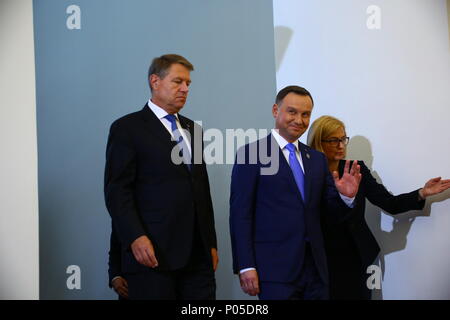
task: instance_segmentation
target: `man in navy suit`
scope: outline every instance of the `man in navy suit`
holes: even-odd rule
[[[148,78],[152,96],[142,110],[127,115],[117,120],[111,125],[106,154],[105,179],[105,201],[113,223],[120,247],[120,272],[128,283],[128,299],[215,299],[215,271],[218,262],[213,210],[207,172],[203,157],[202,129],[191,120],[179,114],[187,99],[190,82],[190,73],[193,69],[192,64],[182,56],[169,54],[154,59],[149,69]]]
[[[258,294],[260,299],[328,299],[328,273],[320,222],[320,212],[328,212],[337,220],[344,219],[352,204],[362,178],[356,161],[352,166],[347,161],[345,173],[340,180],[338,176],[331,176],[324,155],[297,141],[309,126],[313,103],[312,95],[305,89],[297,86],[288,86],[279,92],[272,110],[275,121],[275,129],[267,137],[245,146],[238,151],[232,174],[230,204],[230,227],[233,256],[233,272],[239,275],[241,287],[245,293],[253,296]]]

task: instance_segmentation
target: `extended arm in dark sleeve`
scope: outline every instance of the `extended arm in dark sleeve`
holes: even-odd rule
[[[363,180],[366,196],[370,202],[391,214],[396,214],[412,210],[419,210],[423,209],[425,202],[424,200],[419,200],[418,189],[409,193],[405,193],[395,196],[388,192],[384,185],[378,183],[364,163],[360,160],[361,171],[363,175]]]

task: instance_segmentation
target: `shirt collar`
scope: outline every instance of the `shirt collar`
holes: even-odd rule
[[[271,131],[272,135],[275,139],[282,150],[284,149],[289,142],[278,133],[276,129],[272,129]],[[297,151],[299,151],[298,144],[298,139],[292,143],[295,147]]]
[[[160,120],[164,118],[165,118],[166,114],[167,115],[169,114],[163,109],[157,105],[152,102],[150,98],[148,101],[148,105],[149,107]],[[174,114],[178,121],[178,114]]]

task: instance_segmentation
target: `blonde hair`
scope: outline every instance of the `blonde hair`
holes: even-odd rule
[[[345,127],[344,123],[340,120],[331,116],[326,115],[320,117],[314,121],[309,130],[307,140],[307,144],[312,148],[321,152],[324,152],[322,145],[322,140],[328,138],[332,133],[341,128],[345,131]]]

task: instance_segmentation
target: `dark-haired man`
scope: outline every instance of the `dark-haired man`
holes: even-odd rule
[[[191,81],[190,73],[194,68],[188,60],[179,55],[169,54],[154,59],[149,69],[148,78],[152,96],[142,110],[127,115],[117,120],[111,125],[106,152],[105,181],[105,200],[121,245],[121,262],[122,274],[128,284],[128,299],[215,299],[215,271],[218,262],[213,210],[207,172],[202,156],[202,129],[191,120],[179,114],[187,99]]]
[[[357,192],[361,178],[358,164],[354,163],[351,168],[347,161],[346,171],[341,179],[330,175],[324,155],[299,142],[299,138],[308,128],[313,107],[312,95],[306,89],[297,86],[288,86],[278,93],[272,112],[275,122],[275,129],[267,137],[245,146],[238,151],[232,174],[230,204],[230,226],[233,255],[233,271],[238,274],[243,292],[252,295],[259,295],[259,299],[328,299],[328,275],[320,222],[320,211],[326,210],[336,216],[336,221],[346,216]],[[275,172],[264,171],[269,167],[278,168]]]

